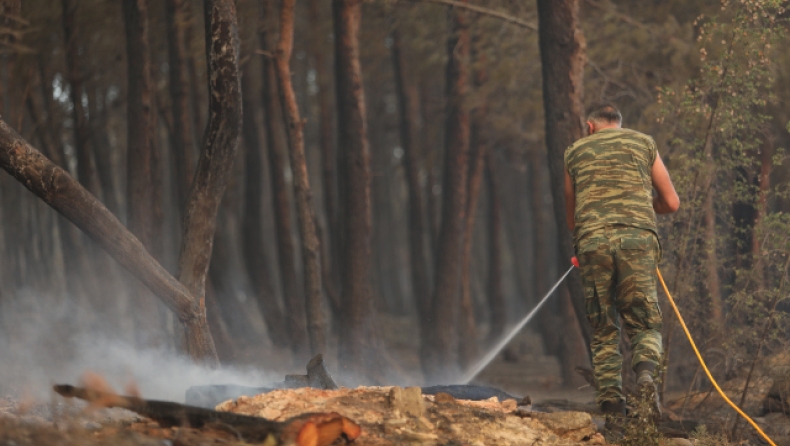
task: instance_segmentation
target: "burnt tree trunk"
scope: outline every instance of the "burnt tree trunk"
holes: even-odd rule
[[[546,160],[545,153],[537,148],[531,148],[528,152],[530,198],[529,202],[532,216],[534,248],[532,252],[534,270],[532,286],[528,291],[534,296],[533,301],[537,302],[549,289],[551,268],[547,261],[550,257],[550,245],[553,234],[551,230],[552,215],[545,205],[545,195],[549,180],[546,173],[545,164]],[[539,313],[537,321],[542,340],[543,351],[557,357],[563,368],[563,373],[567,373],[566,369],[568,365],[563,360],[561,339],[560,298],[551,298]],[[565,230],[565,226],[557,228],[561,231]],[[569,371],[573,374],[573,366]]]
[[[218,209],[236,153],[242,124],[241,91],[238,63],[239,55],[239,45],[235,3],[231,0],[205,0],[206,42],[208,73],[209,119],[204,137],[204,141],[187,207],[184,224],[184,231],[179,262],[179,279],[201,303],[201,309],[199,327],[205,331],[187,334],[188,348],[193,357],[203,358],[211,367],[219,365],[214,345],[205,320],[204,289],[211,253]]]
[[[705,283],[709,294],[710,302],[710,313],[713,332],[717,336],[723,328],[723,307],[720,278],[718,270],[719,265],[717,241],[716,212],[714,199],[716,186],[715,181],[716,165],[713,153],[713,140],[712,133],[708,134],[703,149],[708,177],[704,189],[705,197],[703,202],[704,246],[706,259],[704,268],[706,277]]]
[[[294,238],[292,233],[291,214],[291,205],[285,173],[289,169],[286,142],[282,127],[283,119],[277,83],[277,76],[275,63],[269,55],[263,58],[263,79],[262,94],[267,130],[266,134],[274,205],[274,215],[281,282],[283,290],[283,298],[287,336],[294,351],[304,351],[307,346],[307,337],[304,299],[299,291],[295,249],[293,244]],[[273,52],[269,32],[274,26],[272,0],[263,0],[261,5],[262,23],[259,34],[260,46],[264,51]]]
[[[298,223],[301,237],[302,255],[304,269],[305,303],[307,314],[307,328],[312,356],[324,352],[326,345],[326,324],[323,316],[320,255],[320,249],[316,229],[311,191],[305,153],[303,128],[304,124],[301,118],[292,83],[289,65],[293,48],[295,0],[283,0],[281,5],[280,24],[280,37],[278,42],[275,62],[281,103],[286,124],[290,150],[290,158],[293,177]],[[294,310],[294,317],[305,313]]]
[[[101,187],[95,169],[95,162],[90,141],[90,130],[82,100],[84,92],[83,85],[83,76],[80,65],[78,43],[75,37],[76,24],[75,19],[78,2],[74,0],[62,0],[63,14],[64,35],[66,44],[66,61],[67,71],[66,75],[69,85],[70,98],[72,105],[72,113],[74,133],[74,144],[77,161],[77,173],[79,181],[95,196],[102,200]]]
[[[169,87],[171,102],[173,128],[170,134],[170,139],[175,175],[175,185],[177,201],[177,208],[180,214],[184,210],[194,174],[194,154],[195,148],[194,135],[190,118],[190,102],[187,47],[186,46],[186,10],[188,3],[183,0],[166,0],[165,5],[168,42],[168,53]]]
[[[760,164],[760,169],[756,183],[759,188],[759,193],[755,207],[755,211],[751,229],[751,244],[750,248],[752,263],[759,289],[764,289],[766,284],[765,268],[767,259],[762,259],[763,240],[759,236],[762,231],[763,222],[768,212],[768,198],[770,193],[771,187],[770,175],[773,167],[773,158],[775,151],[774,146],[774,142],[771,135],[765,135],[765,140],[759,154]]]
[[[321,22],[319,18],[319,0],[309,0],[309,17],[311,32],[311,50],[318,88],[319,151],[321,155],[322,169],[322,187],[326,220],[326,236],[321,244],[323,253],[322,262],[324,288],[328,296],[335,318],[340,314],[341,301],[337,288],[338,247],[337,243],[338,231],[337,202],[337,180],[336,176],[337,162],[334,144],[334,138],[330,73],[327,67],[324,47],[325,35],[322,31]]]
[[[373,299],[371,291],[371,267],[373,263],[371,242],[372,234],[370,154],[367,136],[367,128],[362,73],[359,58],[359,31],[361,20],[361,0],[333,0],[336,65],[336,91],[338,111],[338,168],[340,212],[339,217],[340,224],[338,245],[341,252],[341,293],[344,297],[340,336],[339,362],[353,368],[351,372],[359,373],[365,370],[373,374],[378,373],[377,355],[376,348],[378,343]]]
[[[472,155],[469,165],[466,211],[463,241],[461,283],[461,312],[459,322],[459,365],[464,369],[471,367],[478,356],[477,331],[471,288],[471,273],[473,232],[487,154],[489,150],[489,144],[488,135],[486,131],[488,111],[487,98],[483,97],[480,104],[471,113],[470,148]],[[486,60],[485,56],[477,54],[474,82],[474,87],[478,90],[487,82]]]
[[[194,18],[189,11],[190,8],[185,8],[185,46],[187,49],[187,65],[189,82],[190,100],[193,123],[193,134],[196,140],[202,138],[202,132],[205,128],[206,122],[205,118],[203,114],[204,108],[202,104],[202,98],[199,77],[197,71],[197,60],[193,51],[189,51],[193,47],[194,31],[193,27],[197,25],[194,22]],[[190,184],[194,180],[190,179]]]
[[[127,224],[130,231],[141,241],[148,252],[154,254],[153,176],[152,169],[154,124],[152,113],[152,92],[148,37],[148,23],[147,0],[123,0],[123,9],[126,34],[128,69],[127,132],[128,141],[127,156]],[[135,289],[137,307],[133,314],[136,327],[136,336],[139,345],[156,345],[162,342],[161,324],[159,324],[159,311],[156,300],[145,290]]]
[[[487,290],[488,294],[488,303],[490,311],[489,323],[488,342],[493,343],[502,336],[507,320],[506,306],[502,284],[502,223],[501,202],[499,196],[499,182],[496,176],[497,175],[494,152],[489,149],[486,158],[486,168],[485,177],[487,185],[489,209],[488,238],[488,265],[489,263]]]
[[[97,86],[87,89],[87,95],[89,107],[89,125],[91,133],[91,141],[99,183],[102,189],[104,204],[116,215],[121,215],[120,202],[118,198],[113,165],[111,161],[111,153],[118,149],[111,144],[108,132],[108,115],[106,95],[102,95]]]
[[[262,153],[264,149],[261,143],[255,119],[256,101],[252,100],[251,75],[251,64],[247,63],[247,70],[242,80],[244,94],[243,99],[244,118],[243,129],[245,146],[244,203],[242,219],[242,231],[243,237],[242,252],[253,292],[263,316],[270,339],[278,347],[290,346],[290,340],[286,333],[286,322],[273,285],[271,270],[265,254],[267,244],[263,231],[263,182],[265,177]]]
[[[173,311],[184,325],[191,345],[197,347],[214,345],[205,322],[205,307],[201,300],[195,299],[184,285],[171,276],[146,250],[140,241],[92,195],[66,172],[55,165],[29,144],[4,122],[0,120],[0,166],[40,198],[76,225],[95,241],[117,261],[139,279]],[[216,363],[216,352],[192,348],[188,351],[194,360],[203,360],[212,352]]]
[[[238,226],[233,210],[229,209],[231,203],[223,202],[217,220],[217,227],[215,235],[211,262],[208,273],[207,300],[209,291],[214,291],[214,300],[220,312],[217,316],[221,318],[227,334],[219,333],[212,329],[212,334],[217,344],[217,348],[220,359],[235,351],[237,347],[256,344],[258,335],[251,322],[248,307],[237,296],[238,284],[241,274],[240,259],[235,253],[245,250],[239,247],[239,238],[242,245],[251,244],[249,239],[238,236],[235,230]],[[209,323],[212,324],[211,304],[207,304]],[[221,337],[227,338],[221,342],[217,339]],[[224,352],[220,348],[230,348]],[[262,247],[257,250],[262,252]]]
[[[442,214],[436,258],[436,270],[433,303],[434,330],[431,360],[429,364],[429,380],[435,380],[443,369],[456,363],[454,356],[458,349],[457,329],[458,311],[461,280],[464,229],[466,217],[470,127],[469,114],[463,103],[468,91],[468,62],[470,50],[470,38],[467,20],[463,12],[450,9],[451,33],[447,46],[448,56],[446,79],[445,163],[442,193]]]
[[[428,272],[429,261],[425,245],[427,220],[423,195],[419,177],[420,163],[419,147],[416,121],[419,114],[416,87],[407,83],[407,70],[401,48],[400,32],[396,29],[391,34],[392,41],[391,50],[398,102],[400,141],[404,151],[403,162],[408,187],[409,249],[410,268],[412,283],[412,292],[419,323],[421,340],[425,340],[428,336],[431,328],[430,315],[431,310],[430,279]],[[423,364],[430,360],[428,349],[422,344],[420,359]]]
[[[96,280],[91,280],[88,272],[93,270],[82,235],[78,229],[64,218],[58,215],[57,220],[64,257],[71,260],[65,262],[64,269],[66,276],[66,284],[68,293],[74,298],[81,296],[100,296],[99,287]],[[51,77],[47,75],[44,59],[39,59],[39,79],[41,90],[41,95],[48,122],[47,131],[52,141],[51,159],[59,168],[68,169],[63,144],[58,138],[60,128],[56,128],[54,120],[55,105],[52,100],[53,95]],[[29,104],[35,110],[35,101],[31,100]],[[40,114],[34,111],[33,114]]]
[[[538,0],[539,34],[539,43],[542,67],[544,112],[546,124],[546,140],[555,222],[558,228],[566,228],[564,197],[564,153],[566,148],[583,136],[582,119],[582,82],[585,60],[586,43],[581,31],[578,15],[578,0]],[[592,329],[587,320],[581,279],[578,272],[573,272],[566,281],[573,307],[585,341],[590,344]],[[559,272],[569,268],[569,260],[574,254],[572,237],[569,231],[561,229],[559,233]]]

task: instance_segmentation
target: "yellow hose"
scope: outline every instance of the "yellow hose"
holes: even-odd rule
[[[719,394],[734,410],[750,423],[765,440],[772,446],[777,446],[755,422],[729,399],[712,376],[695,343],[667,287],[659,269],[656,268],[658,277],[680,323],[699,361],[707,376],[712,383]]]

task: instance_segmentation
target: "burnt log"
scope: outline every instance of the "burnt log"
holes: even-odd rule
[[[136,397],[122,396],[107,392],[67,385],[54,385],[54,391],[63,396],[78,398],[102,407],[117,407],[126,409],[152,419],[163,427],[186,427],[199,429],[206,426],[219,425],[229,427],[246,442],[262,442],[266,444],[307,446],[329,445],[342,438],[349,442],[355,439],[361,434],[361,428],[355,422],[336,413],[314,413],[306,414],[281,422],[267,420],[263,418],[218,411],[166,401],[148,400]]]
[[[302,385],[290,386],[286,387],[311,387],[325,389],[338,389],[337,385],[330,374],[323,359],[322,354],[318,354],[309,361],[307,365],[307,375],[286,375],[285,380],[286,383],[294,383]]]
[[[329,372],[321,354],[314,357],[307,365],[307,375],[286,375],[285,380],[281,382],[269,383],[263,387],[250,387],[231,384],[196,386],[192,386],[186,391],[185,400],[187,404],[208,408],[212,408],[224,401],[242,396],[252,396],[270,392],[277,389],[309,387],[332,390],[339,388]]]

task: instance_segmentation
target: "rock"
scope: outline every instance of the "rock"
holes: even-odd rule
[[[441,392],[435,394],[435,402],[438,403],[451,403],[455,402],[455,398],[451,395],[447,393]]]
[[[422,416],[417,421],[417,426],[422,430],[431,431],[435,430],[435,425],[429,421],[426,417]]]
[[[576,441],[581,441],[582,439],[591,437],[596,433],[597,429],[591,418],[590,414],[582,412],[556,412],[552,413],[531,413],[532,418],[538,420],[558,435]]]
[[[405,388],[397,387],[392,387],[389,394],[389,401],[390,405],[394,410],[398,410],[402,414],[417,417],[421,417],[425,410],[421,389],[418,387],[409,387]]]
[[[411,444],[428,444],[433,445],[438,442],[438,435],[430,433],[425,433],[415,432],[404,429],[400,433],[403,439],[408,441],[410,445]]]
[[[516,410],[518,406],[518,404],[515,400],[511,399],[510,399],[503,401],[501,404],[504,411],[508,412],[512,412]]]

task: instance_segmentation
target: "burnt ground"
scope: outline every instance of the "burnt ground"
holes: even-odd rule
[[[472,383],[498,388],[514,396],[531,396],[534,408],[556,413],[518,414],[516,401],[489,401],[473,403],[445,397],[421,396],[422,408],[419,414],[393,396],[390,387],[344,389],[335,394],[324,391],[305,389],[289,390],[224,404],[224,410],[282,420],[304,411],[336,411],[362,424],[363,434],[354,444],[362,445],[415,444],[456,444],[482,445],[495,444],[570,445],[605,444],[600,435],[595,435],[595,421],[601,422],[600,418],[580,412],[593,409],[593,390],[589,387],[563,389],[559,376],[559,366],[555,360],[542,354],[538,337],[527,332],[519,335],[509,347],[507,354],[501,354]],[[0,445],[190,445],[236,445],[247,444],[230,429],[219,427],[199,430],[184,428],[162,428],[154,422],[122,409],[92,409],[86,404],[54,396],[48,401],[26,401],[11,397],[0,399]],[[705,391],[671,393],[666,400],[669,416],[704,419],[712,431],[730,429],[735,418],[719,397]],[[393,377],[397,384],[419,383],[419,377],[408,372],[416,368],[415,339],[400,337],[387,339],[389,356],[398,358],[398,368]],[[790,423],[783,413],[756,418],[779,445],[790,445]],[[771,385],[771,378],[761,378],[747,401],[746,411],[759,415],[762,397]],[[383,324],[389,333],[411,333],[400,319],[392,319]],[[723,385],[736,400],[744,381],[736,379]],[[750,427],[741,422],[739,430],[749,436]],[[327,364],[331,372],[334,355],[328,351]],[[288,373],[305,373],[295,366]],[[755,436],[747,444],[761,444]]]

